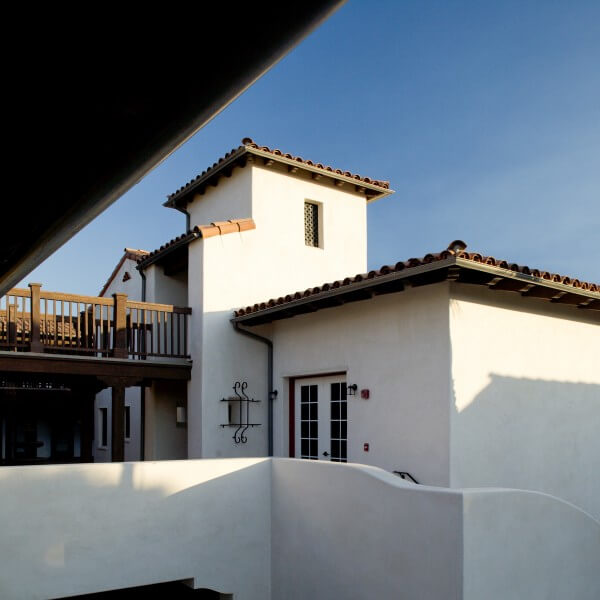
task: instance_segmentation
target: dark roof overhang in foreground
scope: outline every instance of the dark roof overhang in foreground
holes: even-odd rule
[[[221,178],[227,178],[231,176],[233,169],[244,167],[249,163],[253,163],[268,167],[276,163],[284,165],[289,173],[306,172],[315,180],[329,179],[338,187],[352,190],[365,196],[366,201],[373,201],[392,194],[388,181],[376,180],[296,156],[265,146],[260,146],[250,138],[243,138],[241,146],[233,149],[203,172],[169,196],[164,206],[181,210],[194,200],[197,195],[203,195],[209,186],[216,186]]]
[[[209,2],[185,8],[166,4],[157,9],[101,6],[90,19],[58,5],[18,8],[11,23],[27,34],[27,52],[16,51],[12,60],[7,60],[3,74],[5,106],[4,146],[9,149],[5,170],[6,200],[3,204],[3,228],[0,243],[0,295],[4,294],[228,105],[342,4],[344,0],[326,0],[319,2],[267,2],[262,4]]]
[[[484,286],[492,290],[511,291],[527,298],[540,298],[556,304],[569,305],[585,310],[600,310],[600,284],[589,283],[493,258],[476,253],[466,252],[464,242],[455,241],[445,251],[382,267],[378,270],[337,281],[237,310],[232,321],[248,326],[259,325],[352,302],[369,299],[379,295],[400,292],[409,287],[416,287],[449,280],[459,283]]]

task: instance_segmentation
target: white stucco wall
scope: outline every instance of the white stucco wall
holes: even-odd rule
[[[600,316],[597,312],[578,310],[574,307],[553,305],[544,300],[524,299],[512,293],[458,285],[453,287],[450,308],[450,324],[452,351],[453,402],[451,414],[451,486],[456,487],[498,486],[542,491],[565,499],[600,519],[600,345]]]
[[[288,455],[289,392],[288,378],[345,371],[347,383],[358,385],[357,396],[348,396],[348,461],[375,465],[385,469],[410,472],[420,483],[444,486],[449,484],[449,412],[450,390],[449,369],[448,284],[441,283],[374,298],[275,322],[272,327],[275,350],[275,387],[280,391],[275,406],[275,455]],[[360,389],[370,389],[370,398],[364,401],[360,396]],[[363,443],[369,443],[369,453],[363,450]]]
[[[184,272],[169,276],[165,275],[162,266],[154,264],[145,269],[146,281],[146,301],[155,303],[170,304],[181,307],[188,306],[188,288],[187,274]]]
[[[258,302],[357,274],[367,271],[367,204],[365,196],[350,190],[348,186],[339,188],[329,181],[313,181],[308,173],[299,173],[289,176],[285,167],[274,165],[270,167],[253,167],[252,196],[252,214],[260,234],[256,239],[257,249],[263,256],[262,264],[255,274],[263,279],[255,283],[253,293],[248,294],[249,301]],[[312,201],[322,204],[322,248],[306,246],[304,239],[304,201]]]
[[[112,409],[112,392],[111,388],[106,388],[96,395],[94,410],[94,431],[93,452],[94,462],[110,462],[112,455],[111,445],[112,441],[111,429]],[[140,460],[141,456],[140,422],[141,398],[141,391],[139,387],[131,387],[125,389],[125,406],[130,406],[130,437],[125,439],[125,461],[131,461]],[[99,415],[99,408],[107,408],[107,444],[104,448],[101,444],[100,432],[101,422]]]
[[[463,490],[464,525],[463,530],[464,573],[464,600],[563,600],[567,599],[596,600],[600,597],[600,523],[573,505],[549,495],[515,490],[489,489],[487,490]]]
[[[193,201],[187,205],[186,209],[190,215],[191,227],[203,225],[208,225],[212,222],[234,219],[248,218],[252,216],[252,167],[248,166],[243,168],[239,167],[234,169],[230,178],[222,177],[216,187],[208,186],[203,195],[196,194]]]
[[[187,438],[188,424],[177,424],[177,406],[187,408],[186,391],[186,382],[176,381],[155,381],[145,392],[146,403],[145,416],[145,434],[144,438],[145,450],[145,460],[170,460],[187,458]]]
[[[189,284],[188,301],[193,310],[190,335],[194,365],[189,388],[189,457],[249,456],[267,454],[267,415],[266,347],[245,339],[234,331],[230,322],[234,309],[366,270],[366,204],[364,196],[324,183],[271,168],[248,166],[243,169],[235,169],[231,178],[222,178],[218,186],[197,197],[188,207],[194,224],[226,219],[252,217],[257,229],[198,240],[189,245]],[[236,445],[231,438],[234,431],[219,426],[227,421],[227,406],[220,399],[232,395],[234,381],[248,381],[248,393],[263,403],[251,406],[251,420],[263,425],[247,432],[248,443]],[[324,248],[306,247],[304,239],[304,200],[322,203]]]
[[[272,598],[278,600],[333,599],[356,600],[401,598],[409,600],[460,600],[462,596],[462,495],[454,491],[411,485],[395,476],[370,467],[292,460],[276,460],[273,464],[272,505]]]
[[[110,299],[113,293],[122,293],[127,294],[129,299],[134,300],[141,300],[142,282],[139,272],[136,267],[138,263],[134,260],[126,258],[113,279],[102,296]],[[130,279],[123,281],[123,278],[126,272],[130,275]]]
[[[262,600],[270,598],[270,502],[269,498],[270,464],[263,459],[239,461],[174,461],[66,466],[56,465],[20,471],[1,469],[0,481],[3,490],[0,515],[2,534],[0,542],[0,596],[4,600],[31,600],[61,597],[162,582],[192,579],[197,586],[235,594],[235,600]]]
[[[96,395],[94,410],[94,438],[92,448],[92,452],[95,462],[111,462],[111,431],[112,397],[111,388],[106,388]],[[109,298],[115,293],[127,293],[128,299],[140,301],[142,294],[142,280],[138,270],[136,261],[126,258],[104,293],[103,297]],[[141,456],[140,424],[141,406],[141,391],[139,387],[130,387],[125,390],[125,405],[130,407],[130,438],[125,440],[125,461],[140,460]],[[100,407],[107,408],[108,425],[107,440],[107,446],[102,448],[99,437],[99,429],[100,425],[99,412]],[[130,274],[130,279],[123,281],[123,277],[126,272]]]
[[[403,598],[410,600],[563,600],[595,600],[600,592],[600,524],[575,507],[548,495],[510,490],[454,490],[412,485],[374,467],[277,459],[216,460],[11,467],[0,469],[0,531],[0,598],[11,600],[60,597],[169,581],[188,580],[193,586],[231,594],[235,600],[259,600]]]

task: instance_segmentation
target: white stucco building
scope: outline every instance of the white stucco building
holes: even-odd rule
[[[0,597],[14,599],[59,598],[168,582],[213,590],[236,600],[273,600],[402,598],[425,600],[598,600],[600,587],[600,286],[473,253],[458,239],[446,249],[367,272],[367,204],[392,193],[387,183],[337,170],[245,141],[168,199],[165,205],[186,214],[185,233],[152,252],[127,248],[99,294],[111,298],[75,297],[113,307],[114,352],[90,359],[113,390],[73,397],[74,408],[87,400],[84,460],[71,464],[5,466],[0,472],[2,487]],[[29,364],[43,360],[68,374],[86,359],[31,351]],[[31,284],[31,298],[40,294],[39,284]],[[183,369],[169,378],[163,370]]]
[[[445,250],[367,272],[367,204],[392,193],[387,183],[344,172],[257,145],[246,137],[242,144],[171,196],[165,204],[186,214],[186,232],[150,254],[128,249],[101,293],[123,292],[136,299],[191,307],[191,381],[186,386],[162,385],[127,390],[130,426],[127,459],[250,457],[271,455],[360,463],[406,473],[421,484],[451,488],[504,487],[540,491],[565,499],[600,520],[600,286],[536,270],[471,252],[458,240]],[[98,395],[95,461],[103,461],[102,412],[111,410],[107,397]],[[246,396],[258,402],[238,402],[236,393]]]

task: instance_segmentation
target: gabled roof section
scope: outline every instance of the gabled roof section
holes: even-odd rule
[[[229,177],[235,167],[243,167],[252,162],[268,167],[276,162],[286,165],[289,173],[293,174],[299,171],[309,172],[313,179],[330,178],[339,187],[347,185],[357,192],[365,194],[366,201],[371,201],[384,197],[393,193],[387,181],[373,179],[318,163],[288,153],[284,153],[280,150],[258,145],[250,138],[243,138],[241,146],[233,149],[196,177],[173,193],[169,195],[163,206],[179,209],[184,207],[193,200],[196,194],[203,194],[207,186],[214,186],[218,185],[220,177]]]
[[[525,297],[542,298],[554,303],[574,305],[582,309],[600,310],[600,285],[520,265],[475,252],[466,252],[466,243],[456,240],[444,251],[383,266],[379,269],[283,296],[237,310],[233,320],[246,325],[257,325],[350,302],[368,299],[378,295],[402,291],[408,286],[414,287],[448,280],[464,283],[484,285],[490,289],[516,292]]]
[[[245,218],[214,222],[209,225],[202,225],[196,226],[188,232],[174,238],[157,249],[144,255],[139,257],[137,261],[137,269],[143,269],[158,261],[163,257],[177,249],[188,244],[198,238],[208,238],[219,235],[223,235],[231,233],[239,233],[257,228],[252,218]]]
[[[110,285],[116,276],[121,267],[127,259],[132,260],[136,262],[149,254],[149,252],[141,249],[124,248],[124,254],[119,261],[98,295],[102,298]]]

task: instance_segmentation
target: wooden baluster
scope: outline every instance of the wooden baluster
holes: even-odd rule
[[[87,350],[91,347],[90,338],[91,328],[90,317],[90,313],[88,312],[88,308],[87,304],[84,304],[84,346]],[[91,306],[90,309],[91,311]]]
[[[146,356],[147,336],[146,315],[147,311],[143,309],[142,314],[143,332],[142,345],[140,349],[140,350],[144,357]]]
[[[16,310],[15,312],[16,305],[15,303],[11,304],[10,301],[10,296],[7,299],[7,343],[10,349],[16,350]]]
[[[61,334],[61,347],[64,348],[65,346],[65,313],[64,300],[61,300],[61,325],[62,329]]]
[[[146,356],[153,353],[154,345],[154,311],[148,311],[149,313],[149,317],[150,323],[149,321],[150,331],[150,347],[149,352],[146,352]]]
[[[161,311],[156,310],[157,324],[157,355],[159,355],[160,357],[161,349]]]
[[[188,342],[187,338],[188,332],[188,315],[184,313],[184,329],[183,327],[184,333],[184,355],[187,356],[188,354]]]
[[[58,320],[56,308],[57,302],[55,298],[53,301],[53,313],[54,335],[54,347],[58,346]]]
[[[76,344],[77,350],[81,350],[81,340],[80,313],[80,304],[81,303],[77,302],[76,309]]]
[[[97,342],[96,346],[100,353],[102,353],[104,340],[103,318],[102,309],[102,305],[98,305],[94,304],[94,316],[96,313],[96,306],[99,310],[99,326],[97,338]]]

